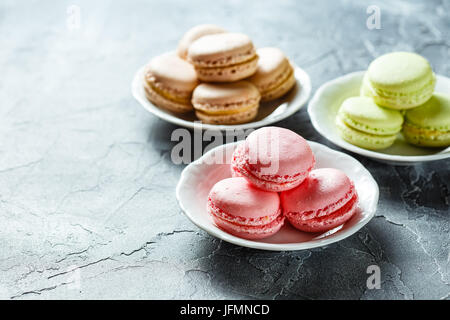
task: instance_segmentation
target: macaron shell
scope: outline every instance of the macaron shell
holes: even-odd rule
[[[244,152],[245,144],[244,142],[237,146],[232,156],[230,167],[233,177],[244,177],[251,183],[257,187],[263,190],[274,192],[280,192],[291,189],[297,186],[305,179],[309,172],[308,171],[301,175],[296,176],[295,179],[290,179],[283,177],[278,177],[272,181],[264,180],[258,177],[253,174],[248,170],[246,165]]]
[[[254,55],[248,60],[244,62],[223,67],[196,67],[197,76],[201,81],[210,82],[232,82],[241,80],[249,77],[254,74],[257,69],[258,56]]]
[[[264,93],[261,98],[262,101],[269,101],[280,98],[290,91],[296,84],[296,80],[293,69],[292,71],[288,77],[281,83],[276,87],[268,91],[264,92]]]
[[[322,168],[311,171],[307,179],[298,187],[281,193],[281,201],[284,212],[313,212],[313,215],[308,217],[309,219],[314,218],[316,213],[320,210],[327,209],[334,211],[339,209],[331,206],[340,204],[342,200],[353,196],[354,191],[352,182],[345,173],[340,170],[332,168]]]
[[[212,24],[202,24],[194,27],[187,31],[184,35],[180,41],[177,49],[177,53],[180,58],[185,59],[187,58],[188,49],[191,44],[196,40],[204,36],[209,35],[227,32],[222,28]]]
[[[435,93],[425,104],[416,108],[409,110],[405,113],[405,117],[406,121],[417,126],[429,129],[439,130],[446,131],[450,130],[450,95],[442,93]]]
[[[188,59],[197,67],[221,67],[241,63],[249,60],[256,55],[252,41],[248,36],[240,33],[223,33],[204,36],[192,43],[188,51]]]
[[[403,134],[407,142],[415,145],[429,147],[445,147],[450,145],[450,95],[441,93],[435,93],[425,104],[416,108],[409,110],[405,113],[405,122],[403,128]]]
[[[301,184],[308,174],[308,171],[300,175],[294,180],[281,179],[277,179],[277,181],[272,181],[264,180],[254,175],[250,172],[244,167],[237,166],[233,168],[235,172],[232,176],[241,176],[245,177],[248,181],[260,189],[273,192],[282,192],[296,187]]]
[[[434,90],[435,84],[435,79],[433,79],[421,90],[413,92],[392,92],[384,90],[384,91],[377,89],[370,84],[366,85],[369,87],[364,89],[364,93],[373,98],[378,105],[396,110],[405,110],[409,109],[414,108],[421,105],[427,101],[432,95]]]
[[[147,99],[157,106],[172,112],[177,113],[184,113],[189,112],[193,110],[192,104],[189,101],[185,103],[172,100],[169,99],[159,92],[158,92],[148,84],[149,83],[144,82],[144,91]]]
[[[219,181],[214,185],[209,194],[209,198],[215,207],[223,211],[228,215],[254,219],[273,215],[277,213],[280,207],[280,200],[278,194],[261,190],[252,185],[245,179],[241,177],[230,178]]]
[[[352,144],[366,149],[375,150],[383,149],[387,148],[393,144],[396,138],[396,135],[376,135],[362,132],[351,127],[346,124],[345,119],[342,114],[338,114],[335,120],[336,127],[342,138],[348,142]]]
[[[280,192],[294,188],[300,184],[307,176],[310,171],[313,167],[315,162],[314,159],[309,168],[304,171],[291,176],[271,175],[266,176],[251,170],[247,161],[248,159],[245,149],[246,143],[245,141],[237,146],[233,153],[230,168],[231,168],[232,176],[236,177],[241,176],[260,189],[273,192]]]
[[[257,86],[259,90],[263,91],[271,88],[277,86],[279,82],[278,79],[281,78],[288,73],[292,71],[289,61],[281,50],[277,48],[269,47],[257,49],[257,54],[259,58],[257,71],[249,80]]]
[[[368,76],[371,84],[381,89],[385,89],[389,91],[394,90],[402,90],[406,89],[409,91],[421,90],[432,78],[432,70],[430,65],[426,59],[416,53],[408,52],[393,52],[381,56],[376,59],[369,65],[368,72]]]
[[[403,135],[406,141],[412,144],[425,147],[445,147],[450,146],[450,131],[444,131],[422,128],[411,124],[406,122],[403,127]]]
[[[271,223],[263,226],[254,227],[234,224],[218,218],[216,216],[212,215],[213,220],[218,227],[229,233],[238,237],[250,240],[257,240],[269,237],[273,235],[279,231],[284,224],[285,218],[281,215],[277,216],[279,217]]]
[[[252,132],[247,138],[245,142],[245,151],[246,163],[253,174],[265,180],[271,180],[270,177],[274,175],[284,177],[282,176],[290,177],[302,174],[310,170],[314,163],[314,156],[310,147],[304,138],[292,131],[284,128],[274,127],[265,127]]]
[[[358,130],[368,133],[378,135],[392,135],[398,133],[401,129],[403,121],[403,117],[399,111],[385,108],[378,106],[371,98],[365,97],[350,97],[343,102],[339,111],[343,116],[344,122],[348,125]]]
[[[277,193],[267,192],[257,188],[241,177],[223,179],[216,183],[211,190],[208,197],[207,210],[210,215],[218,227],[229,233],[245,239],[260,239],[268,237],[272,235],[278,231],[284,223],[284,217],[281,212],[279,196]]]
[[[343,223],[351,218],[356,210],[358,198],[353,182],[349,179],[345,173],[337,169],[331,168],[320,168],[312,171],[302,184],[295,188],[281,193],[280,197],[283,210],[283,213],[292,225],[298,229],[309,232],[316,232],[329,230]]]
[[[295,83],[295,78],[293,73],[293,69],[288,59],[280,49],[272,47],[268,47],[264,48],[261,48],[256,51],[259,58],[258,63],[258,68],[253,76],[249,79],[258,89],[261,93],[264,101],[275,99],[283,95],[292,88]]]
[[[398,110],[414,108],[426,102],[432,96],[436,81],[435,76],[428,61],[419,55],[408,52],[394,52],[382,56],[374,60],[369,66],[367,74],[367,82],[363,84],[363,93],[373,98],[378,105]]]
[[[156,57],[151,60],[147,70],[146,77],[151,78],[156,83],[162,87],[169,88],[175,91],[187,92],[191,93],[198,84],[196,72],[193,66],[184,60],[179,58],[175,53],[171,52]]]
[[[258,112],[259,107],[260,95],[256,87],[249,82],[245,81],[239,81],[239,82],[215,84],[216,83],[204,83],[199,85],[193,92],[192,102],[196,110],[196,114],[199,119],[206,123],[219,124],[235,124],[248,122],[255,118]]]
[[[306,232],[324,232],[330,230],[339,226],[351,219],[355,213],[357,208],[357,197],[355,200],[349,201],[346,205],[330,215],[305,221],[294,215],[289,215],[287,218],[290,223],[297,229]]]

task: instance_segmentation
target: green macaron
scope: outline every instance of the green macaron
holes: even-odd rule
[[[400,111],[383,108],[376,104],[373,99],[366,97],[352,97],[345,100],[340,107],[336,120],[336,125],[343,139],[357,146],[367,149],[377,150],[386,148],[392,145],[395,140],[397,133],[402,129],[403,118]]]
[[[405,116],[405,121],[402,132],[405,138],[408,142],[419,146],[434,147],[445,147],[450,146],[450,94],[436,93],[424,104],[416,108],[406,111]]]
[[[384,107],[399,110],[409,109],[421,105],[431,98],[434,90],[436,79],[431,67],[428,61],[420,55],[409,52],[393,52],[379,57],[370,64],[363,81],[361,90],[361,94],[367,96],[372,97],[377,104]]]

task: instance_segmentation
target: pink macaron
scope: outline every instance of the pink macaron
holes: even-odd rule
[[[294,227],[302,231],[311,232],[323,232],[334,228],[348,221],[354,214],[356,210],[358,201],[358,196],[353,183],[345,173],[337,169],[331,168],[320,168],[312,171],[302,184],[295,188],[281,193],[280,196],[284,215]]]
[[[229,233],[239,237],[252,240],[266,238],[276,233],[284,223],[284,218],[281,211],[279,195],[273,192],[268,192],[257,188],[241,177],[234,177],[219,181],[214,185],[209,194],[207,205],[207,211],[212,217],[217,226]]]
[[[239,145],[235,150],[232,157],[231,166],[232,175],[245,177],[249,181],[256,186],[264,190],[270,191],[279,192],[291,189],[301,184],[313,168],[315,163],[315,159],[311,149],[307,141],[297,134],[290,130],[277,127],[264,127],[251,133],[244,142]]]

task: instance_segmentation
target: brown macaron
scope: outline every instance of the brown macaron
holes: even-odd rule
[[[191,98],[193,90],[198,84],[196,73],[192,65],[179,57],[175,53],[171,52],[153,58],[147,67],[144,78],[144,87],[147,98],[153,103],[159,107],[166,109],[170,111],[179,113],[187,112],[192,110]]]
[[[193,42],[188,49],[188,60],[194,65],[199,79],[206,82],[234,82],[248,77],[255,73],[257,68],[258,58],[255,49],[251,40],[247,35],[239,33],[220,33],[211,35],[204,36]]]
[[[202,24],[194,27],[187,31],[182,38],[178,44],[177,53],[180,58],[185,59],[187,58],[188,49],[191,44],[196,40],[204,36],[214,34],[222,33],[227,32],[222,28],[212,24]]]
[[[260,97],[259,91],[254,85],[247,81],[239,81],[231,83],[203,83],[196,87],[193,93],[192,100],[196,113],[197,117],[204,122],[214,124],[236,124],[249,122],[255,118],[258,112]]]
[[[272,47],[258,48],[257,53],[259,57],[258,66],[257,70],[253,76],[249,78],[249,81],[253,83],[257,87],[261,94],[261,101],[267,101],[272,100],[280,97],[287,93],[295,84],[296,82],[294,75],[294,70],[289,60],[280,49]]]

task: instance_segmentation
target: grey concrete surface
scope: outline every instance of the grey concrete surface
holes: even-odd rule
[[[1,1],[0,9],[0,297],[8,299],[92,298],[159,299],[185,298],[350,299],[449,299],[449,242],[450,162],[442,161],[406,167],[389,166],[355,155],[369,170],[380,185],[380,202],[376,217],[354,236],[324,248],[298,252],[265,252],[238,247],[215,239],[193,225],[180,213],[174,190],[183,166],[171,163],[170,150],[176,143],[169,140],[175,127],[147,113],[131,96],[130,85],[134,72],[154,55],[173,49],[183,32],[195,24],[213,22],[230,30],[247,32],[257,46],[276,45],[311,75],[314,90],[326,81],[346,73],[364,69],[375,56],[394,50],[414,50],[429,59],[437,73],[450,76],[450,1],[229,1],[104,1],[75,1]],[[314,131],[305,109],[277,125],[292,129],[307,138],[338,149]],[[366,285],[368,265],[379,265],[383,282],[379,290],[369,290]],[[368,30],[366,8],[373,3],[381,8],[381,30]],[[71,4],[80,7],[80,28],[70,28]]]

